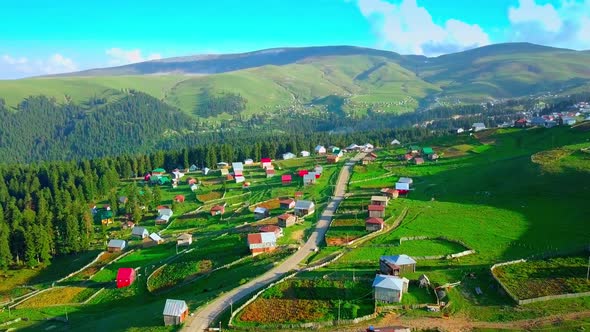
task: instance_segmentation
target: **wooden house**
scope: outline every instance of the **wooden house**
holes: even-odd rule
[[[264,233],[258,233],[248,234],[248,243],[252,256],[255,256],[262,253],[274,251],[276,248],[276,244],[277,240],[276,236],[274,232],[266,232]]]
[[[162,168],[155,168],[157,169],[153,169],[151,173],[152,177],[154,175],[162,175],[166,174],[166,170]]]
[[[403,255],[385,256],[381,256],[379,261],[380,267],[380,271],[382,274],[389,275],[397,276],[401,275],[405,273],[411,273],[415,272],[416,261],[407,255],[401,254]]]
[[[402,301],[403,293],[408,291],[409,279],[388,275],[377,275],[374,280],[372,286],[374,290],[374,297],[375,301],[383,302],[388,303],[398,303]]]
[[[150,237],[145,238],[142,243],[143,247],[146,248],[158,245],[164,242],[164,240],[156,233],[152,233],[148,236]]]
[[[184,234],[180,234],[177,238],[177,245],[180,246],[190,246],[192,243],[192,235],[187,233],[182,233]]]
[[[188,315],[188,307],[185,301],[179,300],[167,299],[164,307],[163,314],[164,322],[165,326],[175,325],[179,325],[183,323]]]
[[[407,183],[397,182],[395,186],[396,188],[396,189],[400,195],[405,195],[405,194],[409,193],[410,188],[410,184]]]
[[[291,198],[287,198],[279,201],[281,210],[282,209],[291,209],[295,207],[295,200]]]
[[[411,145],[408,150],[408,153],[411,154],[418,154],[421,149],[419,146],[415,145]]]
[[[116,278],[116,282],[117,288],[121,288],[130,286],[134,281],[136,276],[136,271],[132,268],[119,268],[117,274]]]
[[[424,159],[420,157],[417,157],[413,159],[414,164],[416,165],[420,165],[424,164]]]
[[[316,154],[324,154],[326,153],[326,149],[325,147],[321,145],[317,145],[314,150]]]
[[[313,185],[315,184],[317,180],[316,173],[314,172],[309,172],[303,176],[303,184],[304,186]]]
[[[388,202],[388,197],[384,196],[372,196],[371,199],[371,205],[380,205],[387,206]]]
[[[163,209],[158,209],[158,216],[155,221],[156,224],[167,224],[172,216],[173,214],[172,210],[168,208],[161,208]]]
[[[271,158],[261,158],[260,164],[263,169],[273,168],[272,166],[272,162]]]
[[[399,191],[395,189],[387,188],[382,192],[384,195],[390,199],[397,199],[399,196]]]
[[[370,217],[365,220],[365,227],[366,231],[372,232],[374,231],[378,231],[382,230],[384,226],[384,222],[382,218],[378,218]]]
[[[126,246],[126,241],[117,239],[113,239],[109,241],[107,245],[107,251],[110,252],[121,252]]]
[[[265,174],[266,172],[266,177],[269,178],[273,177],[276,173],[274,169],[266,169]]]
[[[139,227],[135,226],[137,227],[133,227],[132,232],[132,237],[136,237],[142,239],[143,239],[149,236],[149,233],[147,229],[143,227]]]
[[[276,234],[274,235],[278,238],[283,236],[283,231],[281,227],[280,226],[272,225],[264,225],[259,228],[259,230],[261,233],[272,232]]]
[[[285,213],[285,214],[280,215],[276,218],[278,218],[278,225],[283,228],[285,228],[291,226],[295,224],[297,220],[297,217],[294,215]]]
[[[257,220],[263,219],[269,217],[270,213],[269,209],[268,208],[260,207],[256,207],[254,211],[254,218]]]
[[[381,205],[369,205],[368,207],[369,217],[382,218],[384,218],[385,214],[385,206]]]
[[[315,209],[315,205],[313,202],[304,200],[298,200],[300,201],[296,201],[295,205],[294,210],[295,215],[299,217],[303,217],[314,213]]]
[[[337,155],[328,155],[326,158],[327,163],[330,164],[335,164],[339,162],[340,157]]]

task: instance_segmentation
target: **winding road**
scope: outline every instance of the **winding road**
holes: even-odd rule
[[[226,308],[267,285],[279,279],[288,272],[298,268],[298,264],[306,258],[323,240],[334,214],[344,197],[354,164],[365,156],[365,153],[360,153],[345,164],[341,170],[335,187],[334,194],[317,223],[314,231],[310,236],[306,243],[296,252],[280,264],[269,271],[245,284],[238,287],[224,294],[217,298],[212,302],[199,308],[192,317],[188,318],[182,331],[191,332],[199,332],[207,330],[210,326],[215,325],[216,319]]]

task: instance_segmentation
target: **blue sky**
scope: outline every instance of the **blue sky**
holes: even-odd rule
[[[79,1],[69,0],[27,0],[17,1],[5,0],[0,5],[0,78],[15,78],[118,65],[165,57],[205,53],[241,52],[273,47],[321,45],[353,45],[386,49],[405,54],[413,53],[434,56],[499,42],[528,41],[547,45],[580,49],[590,49],[590,0],[497,0],[481,2],[470,0],[255,0],[176,1],[128,0]]]

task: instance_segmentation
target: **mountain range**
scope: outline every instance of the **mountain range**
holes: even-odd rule
[[[570,93],[588,89],[590,85],[590,52],[555,48],[526,43],[509,43],[492,45],[452,54],[432,58],[414,55],[402,55],[388,51],[348,46],[278,48],[238,54],[200,55],[156,60],[109,68],[95,69],[61,75],[5,81],[0,81],[0,95],[9,107],[16,108],[19,102],[31,95],[44,95],[53,97],[59,102],[87,103],[90,99],[119,100],[126,90],[132,89],[147,93],[192,116],[204,118],[199,110],[206,101],[203,96],[241,95],[245,102],[245,107],[241,113],[245,118],[275,110],[304,111],[316,107],[349,115],[362,115],[367,111],[400,113],[438,105],[473,103],[545,93]],[[229,115],[206,113],[210,120],[222,120]]]

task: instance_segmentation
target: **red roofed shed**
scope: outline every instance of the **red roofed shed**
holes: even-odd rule
[[[131,285],[133,282],[135,278],[135,270],[132,268],[120,268],[118,271],[116,278],[117,288],[127,287]]]
[[[307,170],[299,170],[298,173],[299,176],[302,177],[305,175],[306,175],[310,172]]]

